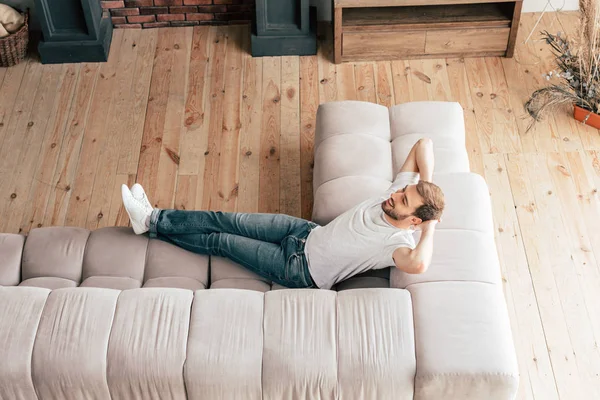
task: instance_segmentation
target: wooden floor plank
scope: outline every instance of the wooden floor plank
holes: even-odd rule
[[[5,191],[11,193],[10,200],[4,208],[3,214],[0,218],[0,232],[14,232],[19,230],[22,217],[25,211],[26,203],[31,200],[28,196],[33,186],[37,184],[34,179],[37,165],[43,143],[47,125],[56,117],[54,105],[61,79],[64,77],[65,68],[60,65],[53,65],[43,69],[39,86],[32,101],[33,105],[31,113],[27,117],[29,121],[21,137],[21,147],[17,153],[16,167],[9,179],[5,180]]]
[[[362,63],[356,63],[354,67],[355,71],[355,77],[357,89],[357,100],[375,103],[376,101],[375,77],[374,72],[373,63],[360,62]]]
[[[355,65],[352,63],[343,63],[335,66],[336,70],[335,71],[337,94],[336,100],[340,101],[345,100],[358,100],[357,85],[355,79]]]
[[[243,56],[244,70],[244,79],[242,93],[242,103],[241,116],[242,130],[240,140],[239,169],[239,186],[237,206],[237,212],[258,212],[260,165],[260,150],[262,123],[262,97],[263,57],[251,57],[246,52]]]
[[[67,209],[71,195],[73,182],[83,171],[77,169],[85,127],[87,123],[88,115],[100,69],[100,65],[90,63],[81,65],[74,93],[73,102],[70,108],[67,127],[64,132],[57,163],[52,179],[52,189],[42,224],[43,226],[65,225]]]
[[[0,97],[0,149],[1,149],[10,124],[10,120],[13,115],[13,110],[15,106],[20,88],[29,62],[22,62],[13,67],[4,69],[5,73],[5,77],[0,88],[0,93],[3,93]]]
[[[175,197],[175,209],[186,210],[194,210],[196,202],[196,193],[198,186],[198,175],[179,175],[177,181],[177,187]]]
[[[301,217],[307,219],[311,219],[312,215],[313,195],[313,180],[312,180],[314,161],[314,141],[316,121],[316,114],[320,102],[319,100],[318,61],[316,56],[300,57],[300,117],[301,179]]]
[[[300,125],[299,83],[300,77],[300,62],[299,57],[283,57],[281,65],[281,111],[280,164],[280,212],[297,217],[301,217],[301,198]]]
[[[127,119],[127,123],[123,131],[127,133],[122,138],[122,142],[117,169],[117,174],[136,174],[140,155],[140,150],[143,133],[147,107],[149,100],[149,91],[153,69],[153,65],[156,49],[158,29],[145,31],[135,39],[131,44],[132,49],[137,52],[135,66],[132,83],[131,104],[126,108],[130,115]]]
[[[217,189],[219,159],[220,155],[221,138],[221,134],[223,119],[223,108],[225,84],[224,80],[225,74],[226,51],[227,47],[227,29],[224,27],[212,27],[216,30],[211,48],[208,88],[210,96],[210,112],[208,120],[208,132],[207,147],[204,153],[205,159],[205,166],[202,179],[198,179],[199,186],[196,192],[196,208],[206,210],[210,209],[214,210],[211,200],[213,195]]]
[[[186,101],[187,81],[189,70],[189,62],[192,43],[193,28],[187,26],[185,29],[171,28],[168,32],[173,36],[172,45],[172,60],[162,139],[160,143],[160,150],[158,156],[158,165],[156,179],[156,188],[154,200],[160,208],[174,208],[175,192],[179,161],[180,138],[184,123],[184,113]]]
[[[422,61],[423,69],[423,73],[431,80],[431,84],[427,84],[428,94],[428,99],[432,101],[448,101],[451,97],[451,93],[445,59],[427,59]]]
[[[410,87],[409,82],[411,70],[408,61],[400,60],[391,60],[392,78],[395,104],[405,103],[406,102],[411,101],[410,96]]]
[[[484,172],[480,136],[478,132],[474,108],[470,93],[470,88],[463,59],[447,59],[447,71],[451,93],[451,100],[459,102],[463,108],[465,123],[466,147],[469,159],[471,172],[472,171],[483,175]]]
[[[259,207],[259,212],[270,213],[278,213],[280,209],[280,160],[281,152],[280,143],[281,121],[281,93],[280,89],[281,79],[281,57],[266,57],[263,61],[263,73],[262,104],[263,112],[260,155]]]
[[[210,111],[210,102],[208,98],[208,82],[210,78],[208,74],[208,68],[210,64],[210,53],[216,30],[208,26],[194,27],[189,69],[188,88],[186,100],[184,126],[180,146],[180,154],[179,175],[202,175],[204,168],[204,152],[207,146],[208,130],[208,119]]]
[[[63,184],[69,188],[63,199],[64,203],[61,207],[65,208],[66,212],[64,216],[66,224],[71,226],[86,227],[91,203],[101,201],[93,196],[94,182],[98,173],[98,163],[104,156],[103,152],[112,135],[111,128],[111,113],[114,109],[113,100],[120,91],[119,84],[126,84],[122,82],[119,83],[117,74],[119,67],[118,63],[120,58],[124,32],[117,32],[113,39],[111,50],[108,62],[99,65],[98,77],[95,86],[90,108],[90,112],[85,124],[85,128],[81,133],[81,142],[76,149],[77,159],[68,161],[76,162],[73,167],[75,174]],[[106,193],[111,188],[104,188],[101,193]],[[99,210],[94,217],[102,214]]]
[[[4,212],[9,208],[12,201],[16,199],[19,195],[24,196],[24,193],[17,193],[13,191],[12,182],[14,175],[21,166],[21,153],[27,142],[27,132],[33,128],[35,122],[32,119],[33,103],[32,98],[35,98],[41,81],[43,70],[42,65],[33,60],[28,60],[22,84],[16,97],[12,114],[9,118],[0,151],[0,173],[6,174],[6,178],[0,181],[0,196],[6,200],[0,204],[0,218],[4,216]],[[6,228],[4,224],[0,223],[0,228]]]
[[[431,85],[431,78],[425,74],[423,60],[418,60],[410,60],[406,62],[409,68],[407,77],[408,79],[409,97],[410,101],[429,101],[429,85]]]
[[[106,131],[105,140],[96,141],[97,160],[89,205],[82,208],[81,218],[85,218],[85,228],[92,230],[114,223],[110,220],[111,201],[115,196],[114,189],[123,138],[130,134],[128,130],[131,113],[128,106],[134,102],[133,95],[135,89],[132,85],[135,77],[135,67],[138,55],[137,46],[133,46],[141,33],[136,30],[125,30],[123,34],[113,74],[114,78],[106,81],[103,89],[109,90],[112,96],[112,100],[106,104],[106,110],[104,116],[107,122],[104,127]],[[89,135],[94,138],[100,136],[99,132],[95,132],[90,125],[83,144],[89,143]],[[75,210],[80,207],[80,202],[75,201],[75,207],[70,207],[70,210]],[[99,83],[96,88],[99,97],[101,89]],[[121,178],[123,181],[126,174],[121,174]],[[111,71],[105,71],[105,77]],[[87,208],[87,213],[82,213]],[[74,189],[77,190],[77,182]]]
[[[474,107],[474,112],[483,153],[498,153],[504,150],[500,145],[498,140],[498,136],[495,131],[492,109],[491,88],[492,87],[490,78],[488,74],[484,58],[467,58],[465,61],[465,67],[469,84],[470,94]]]
[[[484,59],[491,87],[490,94],[491,110],[495,134],[498,138],[498,147],[505,153],[517,153],[522,151],[519,132],[514,113],[511,107],[507,81],[502,63],[500,57],[489,57]]]
[[[172,30],[164,30],[160,29],[158,34],[157,43],[149,92],[149,101],[147,107],[140,150],[140,155],[137,170],[137,182],[143,186],[154,207],[159,207],[156,195],[158,191],[157,182],[160,155],[163,150],[162,144],[165,125],[170,83],[172,76],[173,57],[174,53],[172,49],[175,44],[175,38]]]
[[[221,133],[221,145],[218,170],[218,177],[216,189],[213,193],[211,205],[213,209],[228,212],[235,212],[239,189],[238,182],[238,168],[241,122],[241,97],[243,77],[243,62],[242,53],[243,49],[240,45],[246,32],[242,26],[235,26],[230,29],[227,47],[224,78],[225,82],[225,90],[223,102],[223,115]]]
[[[547,349],[544,328],[541,322],[536,295],[528,265],[521,232],[510,185],[506,163],[502,154],[483,155],[485,170],[485,178],[489,188],[493,209],[495,238],[503,277],[505,295],[511,320],[511,326],[519,364],[520,379],[518,399],[558,399],[558,395],[554,382],[554,375]]]
[[[54,118],[48,123],[37,166],[30,192],[26,209],[24,213],[19,231],[28,232],[33,227],[42,227],[47,205],[54,188],[53,179],[57,165],[72,104],[74,100],[74,92],[82,64],[67,64],[64,75],[57,90],[57,96],[55,100]]]
[[[338,98],[338,93],[336,71],[336,66],[333,62],[333,44],[332,31],[328,27],[320,25],[319,29],[323,36],[324,40],[318,48],[318,52],[317,56],[318,62],[319,92],[319,97],[322,102],[327,102],[336,101]],[[342,67],[345,69],[349,67]]]
[[[375,78],[377,103],[386,107],[390,107],[396,104],[394,97],[393,82],[391,62],[387,61],[379,61],[374,64],[375,72]]]

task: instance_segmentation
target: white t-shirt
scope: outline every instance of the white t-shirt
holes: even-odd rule
[[[394,266],[393,253],[399,247],[415,248],[415,241],[413,235],[414,230],[400,229],[390,224],[384,217],[384,213],[381,207],[381,203],[397,190],[405,186],[418,183],[420,174],[412,172],[400,172],[391,186],[385,193],[378,197],[366,200],[340,215],[327,225],[313,229],[307,237],[305,251],[311,276],[319,288],[330,289],[335,283],[371,269],[379,269]]]

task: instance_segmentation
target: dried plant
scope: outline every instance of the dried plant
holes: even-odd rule
[[[574,39],[570,40],[559,32],[555,35],[546,31],[542,32],[542,36],[553,52],[557,66],[557,71],[551,71],[546,75],[546,79],[559,78],[559,83],[535,91],[525,105],[525,109],[533,119],[529,129],[548,113],[562,107],[576,105],[591,112],[600,113],[600,0],[579,0],[580,13],[578,30]]]

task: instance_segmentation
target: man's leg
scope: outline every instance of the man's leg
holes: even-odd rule
[[[433,144],[430,138],[422,138],[413,146],[405,162],[399,172],[419,172],[421,180],[431,182],[434,168],[434,161]]]
[[[206,254],[226,257],[265,278],[291,288],[299,288],[312,287],[313,283],[303,259],[303,243],[293,235],[286,238],[283,243],[277,244],[226,233],[194,234],[167,234],[159,232],[159,238],[173,243],[187,250],[200,254]]]
[[[288,236],[305,236],[315,224],[305,220],[282,214],[236,213],[228,213],[209,211],[159,210],[154,210],[150,219],[150,232],[151,238],[157,235],[178,235],[199,234],[226,233],[272,243],[279,244]]]

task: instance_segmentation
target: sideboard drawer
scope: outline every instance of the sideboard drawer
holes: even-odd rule
[[[427,32],[425,50],[425,54],[447,54],[469,52],[498,52],[507,51],[510,30],[509,26],[500,28],[486,28],[431,30]]]
[[[345,59],[347,57],[353,60],[373,60],[395,58],[420,55],[424,54],[425,50],[426,31],[422,30],[416,31],[395,32],[393,31],[381,32],[347,32],[343,34],[342,55]]]

